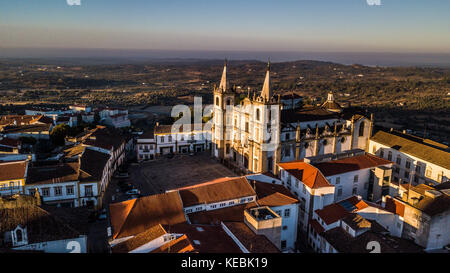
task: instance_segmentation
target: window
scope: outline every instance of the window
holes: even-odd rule
[[[405,167],[407,168],[405,169],[410,169],[411,165],[411,162],[410,161],[406,161]]]
[[[399,165],[401,165],[401,158],[399,155],[396,160],[396,163]]]
[[[384,150],[380,148],[380,157],[384,158]]]
[[[286,145],[285,148],[285,153],[284,153],[286,157],[289,157],[290,155],[290,145]]]
[[[352,194],[352,195],[356,195],[357,193],[357,187],[355,187],[354,189],[353,187]]]
[[[392,153],[390,150],[388,153],[388,160],[392,161]]]
[[[164,141],[164,136],[161,136],[160,138],[160,142],[163,143]]]
[[[231,105],[232,101],[230,98],[227,100],[227,105]]]
[[[172,136],[168,136],[168,141],[171,142],[172,142]]]
[[[369,184],[367,181],[364,185],[364,189],[368,189]]]
[[[361,122],[359,128],[359,137],[365,136],[364,135],[364,126],[365,126],[364,122]]]
[[[287,245],[286,240],[282,240],[281,243],[281,249],[285,249]]]
[[[226,154],[229,154],[230,152],[230,144],[226,144]]]
[[[287,230],[289,228],[286,226],[284,226],[283,225],[282,230]]]
[[[421,169],[420,165],[416,165],[415,170],[416,173],[420,173]]]
[[[234,201],[230,201],[229,204],[230,205],[234,205]]]
[[[284,212],[284,215],[287,219],[290,215],[290,209],[286,209]]]
[[[219,106],[220,106],[220,102],[219,97],[216,97],[216,105]]]
[[[249,202],[253,201],[253,197],[251,197],[247,199]]]
[[[338,187],[337,196],[342,196],[342,187],[340,187],[339,189]]]
[[[256,109],[256,120],[259,121],[260,121],[260,109]]]
[[[336,185],[340,184],[340,177],[336,177],[336,184],[335,182]]]
[[[66,195],[73,195],[74,193],[74,187],[72,186],[66,186]]]
[[[281,210],[277,210],[276,212],[277,216],[278,214],[281,218],[282,212]]]
[[[299,181],[297,180],[295,180],[295,187],[298,188],[299,186]]]
[[[92,186],[93,185],[87,185],[84,187],[85,191],[85,196],[91,196],[93,195]]]
[[[306,195],[306,187],[304,183],[303,185],[303,191],[302,189],[304,195],[305,193]]]
[[[249,122],[246,122],[245,125],[245,132],[247,132],[248,134],[249,130]]]
[[[16,232],[16,240],[17,242],[21,242],[23,240],[23,236],[22,231],[21,229],[17,229]]]
[[[221,207],[225,207],[226,205],[226,203],[222,203],[218,206]]]
[[[215,209],[217,205],[211,205],[210,207],[214,209],[214,207]]]
[[[288,133],[286,133],[285,138],[286,141],[288,141],[290,137],[290,134]]]
[[[358,178],[359,179],[358,175],[355,175],[354,178],[354,182],[353,180],[354,183],[358,182]]]
[[[432,176],[432,172],[431,168],[430,168],[426,170],[426,177],[431,178]]]
[[[49,193],[49,191],[50,193],[49,188],[42,188],[42,196],[44,196],[45,197],[51,195]]]
[[[409,172],[407,171],[405,171],[404,175],[405,179],[409,179]]]

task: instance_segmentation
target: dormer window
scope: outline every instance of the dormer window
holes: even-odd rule
[[[11,231],[12,242],[13,246],[19,246],[28,244],[28,242],[26,228],[21,228],[19,224],[13,231]]]

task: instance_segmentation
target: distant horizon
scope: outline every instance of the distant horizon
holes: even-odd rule
[[[435,54],[450,54],[450,34],[449,23],[450,1],[432,0],[338,0],[283,0],[277,1],[269,0],[227,1],[195,0],[191,1],[177,0],[156,1],[140,0],[81,0],[79,5],[71,5],[65,0],[16,0],[0,2],[0,48],[92,48],[114,50],[125,48],[140,50],[204,51],[277,52],[399,52]]]
[[[255,50],[251,51],[247,50],[175,50],[153,49],[119,49],[97,48],[59,48],[55,47],[41,48],[24,47],[20,48],[4,48],[0,47],[0,59],[15,59],[28,60],[26,59],[60,60],[75,59],[82,62],[83,59],[89,59],[94,63],[98,61],[103,64],[108,64],[109,59],[111,64],[120,63],[137,63],[149,61],[174,60],[186,61],[193,60],[219,60],[228,59],[231,61],[259,61],[266,62],[269,58],[271,62],[314,61],[332,62],[346,65],[357,64],[369,66],[427,66],[450,67],[450,53],[404,52],[354,51],[271,51]]]

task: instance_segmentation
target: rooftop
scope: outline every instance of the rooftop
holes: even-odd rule
[[[242,198],[242,197],[255,196],[256,194],[248,182],[246,177],[240,177],[236,178],[230,178],[220,179],[184,188],[179,191],[184,207],[188,207],[200,204],[207,204],[230,200]]]
[[[25,179],[27,170],[27,165],[28,165],[27,161],[16,161],[12,162],[0,162],[0,181],[4,181],[20,179]]]
[[[160,225],[155,225],[131,238],[127,240],[117,244],[112,247],[112,252],[115,253],[127,253],[140,247],[158,238],[166,233],[165,229]]]
[[[279,163],[278,165],[296,178],[301,181],[307,186],[312,189],[324,187],[335,187],[330,184],[321,172],[315,167],[309,164],[302,161],[290,161],[292,162]]]
[[[331,160],[333,161],[315,163],[314,166],[320,170],[322,174],[328,177],[329,176],[355,171],[363,169],[371,168],[394,163],[385,159],[369,154],[365,154],[346,158],[337,160]]]
[[[278,253],[280,252],[276,246],[264,235],[258,235],[253,232],[245,223],[241,222],[224,222],[224,224],[233,234],[244,246],[250,253]]]
[[[399,151],[416,157],[428,162],[432,163],[450,170],[450,153],[444,150],[442,145],[431,145],[429,141],[408,135],[395,132],[390,133],[382,131],[378,131],[371,139],[373,141],[382,144]]]
[[[224,230],[221,226],[199,225],[183,223],[182,224],[172,225],[170,227],[167,225],[164,226],[167,231],[172,233],[176,233],[185,234],[190,240],[193,244],[195,250],[201,253],[243,253],[240,249]]]
[[[110,218],[113,231],[113,239],[120,238],[138,234],[145,231],[150,228],[157,225],[173,225],[184,222],[186,221],[180,196],[177,191],[161,194],[148,196],[117,203],[113,203],[109,205],[110,213]]]

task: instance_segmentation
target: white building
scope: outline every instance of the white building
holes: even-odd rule
[[[388,132],[378,131],[370,140],[368,151],[373,154],[391,161],[395,162],[393,170],[393,180],[400,184],[405,183],[410,183],[414,185],[425,183],[437,184],[449,181],[450,177],[450,155],[449,148],[445,145],[428,140],[395,131]]]

